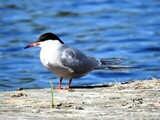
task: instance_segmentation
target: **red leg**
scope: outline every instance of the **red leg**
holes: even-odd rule
[[[69,81],[68,87],[64,88],[64,90],[69,90],[70,88],[70,86],[72,82],[72,78],[70,78]]]
[[[56,90],[61,90],[62,88],[62,83],[63,77],[60,77],[60,82],[57,88],[53,88]]]

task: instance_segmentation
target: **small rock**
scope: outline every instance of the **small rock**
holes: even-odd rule
[[[65,103],[64,107],[67,107],[68,108],[73,106],[73,103]]]
[[[24,88],[17,88],[16,91],[20,91],[24,90]]]
[[[156,105],[152,103],[147,105],[149,107],[156,107]]]
[[[79,106],[76,106],[75,109],[79,110],[83,110],[85,109]]]
[[[126,88],[123,86],[118,86],[117,88],[118,90],[122,90]]]
[[[105,107],[107,108],[112,107],[114,106],[110,105],[106,105]]]
[[[65,107],[70,108],[68,107],[72,107],[72,104],[68,104],[63,107]]]
[[[127,106],[128,104],[129,103],[126,102],[122,103],[122,106]]]
[[[112,100],[121,99],[119,98],[121,97],[112,97],[108,99]]]
[[[62,103],[59,103],[54,106],[62,106]]]
[[[75,92],[75,90],[71,89],[67,90],[70,92]]]
[[[134,105],[141,104],[143,103],[143,99],[141,98],[134,98],[133,101]]]
[[[40,113],[40,110],[39,109],[35,109],[30,112],[34,113]]]
[[[128,108],[132,108],[132,106],[128,106]]]
[[[10,97],[17,97],[28,96],[26,94],[22,93],[17,93],[19,94],[15,94]]]

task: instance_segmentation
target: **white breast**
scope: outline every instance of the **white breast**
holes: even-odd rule
[[[73,71],[62,65],[60,58],[61,53],[60,53],[61,51],[59,50],[62,45],[59,41],[53,40],[55,41],[51,40],[47,40],[40,44],[41,49],[42,47],[40,54],[40,59],[42,63],[46,68],[62,77],[68,77],[68,74],[72,72],[73,72]]]
[[[59,47],[61,46],[61,42],[60,44],[59,41],[48,40],[43,42],[40,44],[41,49],[42,47],[40,54],[40,59],[43,65],[48,68],[49,63],[50,64],[54,64],[52,65],[57,64],[61,64],[57,62],[59,62]]]

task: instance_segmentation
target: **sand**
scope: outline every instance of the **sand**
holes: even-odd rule
[[[21,90],[23,91],[12,91],[0,92],[0,120],[47,120],[83,120],[81,119],[90,120],[160,120],[160,80],[156,79],[148,80],[132,82],[123,84],[121,83],[117,83],[108,87],[83,88],[67,90],[54,90],[54,103],[56,105],[52,109],[51,100],[51,89]]]

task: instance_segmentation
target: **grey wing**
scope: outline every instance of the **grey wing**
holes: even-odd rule
[[[68,47],[64,47],[62,51],[61,57],[61,61],[64,66],[69,68],[72,69],[73,72],[76,73],[80,74],[84,74],[89,72],[95,68],[100,64],[101,64],[99,60],[96,58],[91,56],[87,56],[83,53],[77,49],[72,48]]]

